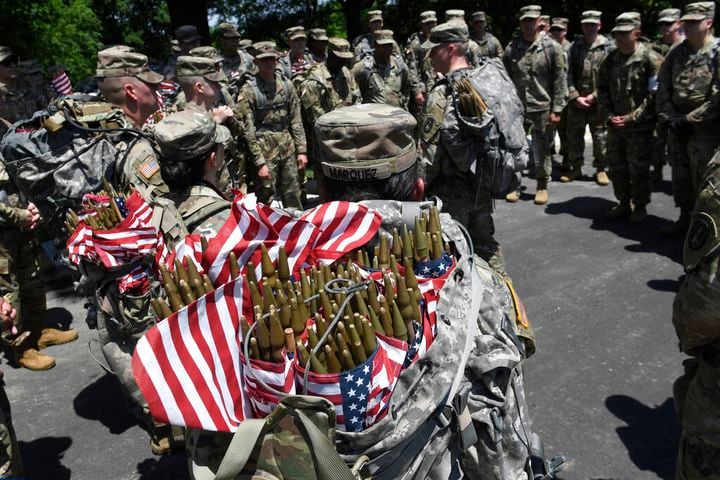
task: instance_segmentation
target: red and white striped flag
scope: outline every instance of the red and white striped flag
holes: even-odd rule
[[[197,301],[173,314],[146,333],[137,344],[132,361],[133,374],[154,418],[173,425],[216,431],[233,432],[245,418],[252,418],[251,406],[245,391],[241,358],[241,331],[239,319],[243,304],[250,301],[244,296],[243,279],[238,279],[202,297]]]
[[[58,97],[66,96],[73,93],[71,82],[68,76],[64,70],[58,73],[51,81],[52,88]]]

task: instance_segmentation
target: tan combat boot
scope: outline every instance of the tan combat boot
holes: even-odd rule
[[[644,221],[647,216],[646,206],[642,205],[636,205],[633,210],[632,214],[628,217],[628,222],[632,224],[638,224]]]
[[[601,186],[605,186],[609,185],[610,181],[608,176],[606,172],[602,169],[598,169],[595,176],[595,180],[597,184]]]
[[[50,369],[55,366],[55,362],[53,358],[40,352],[31,346],[31,342],[26,342],[15,349],[15,355],[18,364],[22,367],[32,371],[42,371]]]
[[[37,341],[38,349],[43,349],[49,346],[65,344],[73,341],[77,339],[78,335],[77,331],[71,329],[64,331],[48,327],[46,327],[39,330],[39,335]]]
[[[514,190],[506,194],[505,199],[508,203],[515,203],[519,201],[520,197],[520,192],[516,190]]]
[[[605,212],[604,217],[613,219],[623,217],[628,215],[631,213],[631,209],[629,203],[622,202]]]
[[[548,178],[542,179],[537,179],[537,188],[536,193],[534,199],[534,203],[538,205],[543,205],[547,203],[549,199],[549,196],[547,188]]]
[[[578,179],[582,177],[582,174],[581,167],[577,166],[579,167],[575,167],[566,174],[560,177],[560,181],[564,183],[568,183]]]

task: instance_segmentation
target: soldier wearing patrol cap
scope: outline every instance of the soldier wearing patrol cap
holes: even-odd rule
[[[368,12],[368,32],[358,36],[352,40],[352,45],[356,59],[360,59],[366,54],[372,51],[374,40],[374,32],[383,29],[383,18],[381,10],[372,10]]]
[[[281,200],[286,208],[301,209],[300,188],[297,169],[304,169],[307,163],[307,142],[302,124],[300,103],[292,82],[276,72],[278,54],[273,42],[257,42],[254,46],[255,63],[259,71],[243,85],[238,100],[238,111],[245,113],[245,128],[243,133],[250,152],[250,159],[253,165],[248,167],[255,181],[256,193],[259,201],[269,204],[273,199]]]
[[[240,35],[235,25],[227,22],[223,22],[218,25],[217,30],[221,53],[222,69],[229,81],[233,82],[239,80],[243,75],[251,72],[253,66],[252,57],[243,50],[240,49]]]
[[[617,49],[611,52],[601,64],[597,77],[598,107],[600,117],[608,126],[607,149],[610,177],[618,204],[604,214],[609,218],[629,217],[628,221],[634,224],[641,223],[647,216],[646,205],[650,203],[651,191],[650,166],[654,150],[653,132],[656,120],[655,105],[655,93],[657,86],[657,76],[663,59],[648,44],[639,41],[642,26],[639,17],[630,13],[623,13],[616,18],[613,33]]]
[[[179,53],[173,52],[167,60],[161,70],[161,72],[165,79],[175,79],[175,64],[179,55],[188,55],[190,51],[194,48],[201,46],[202,42],[202,38],[199,34],[196,26],[192,25],[181,25],[175,31],[175,38],[178,42]]]
[[[395,43],[392,30],[376,30],[374,34],[373,55],[365,57],[353,66],[353,73],[364,103],[382,103],[402,108],[407,110],[411,87],[409,71],[402,58],[393,54]]]
[[[285,37],[290,48],[288,52],[280,58],[279,64],[282,69],[283,73],[287,78],[294,79],[299,76],[304,74],[314,63],[310,57],[306,52],[307,36],[303,26],[297,26],[286,29],[285,33]]]
[[[321,28],[314,28],[309,30],[308,47],[310,57],[313,63],[321,62],[325,61],[327,54],[327,46],[328,38],[326,30]]]
[[[481,55],[488,58],[501,57],[503,53],[503,49],[499,40],[491,33],[487,31],[487,14],[483,11],[478,11],[471,14],[472,29],[470,32],[470,38],[478,44],[480,48]]]
[[[672,171],[673,194],[676,206],[680,207],[680,218],[674,223],[661,229],[661,233],[674,234],[684,232],[688,227],[693,206],[707,164],[713,153],[720,144],[720,132],[717,127],[718,105],[714,99],[718,96],[717,40],[713,33],[713,21],[715,13],[715,2],[695,2],[687,5],[681,18],[686,38],[668,53],[660,72],[657,96],[657,106],[660,118],[670,123],[667,149]]]
[[[96,75],[99,90],[106,100],[122,109],[129,127],[140,131],[150,116],[158,110],[155,88],[163,79],[162,75],[149,70],[147,57],[126,46],[116,46],[98,52]],[[119,146],[126,151],[125,155],[120,155],[116,167],[116,187],[120,190],[131,188],[137,188],[146,200],[151,201],[155,197],[167,194],[167,187],[162,180],[154,150],[147,140],[137,135],[123,134],[124,139]]]
[[[421,30],[413,34],[409,40],[408,45],[405,51],[405,58],[409,73],[412,85],[412,96],[414,100],[410,106],[410,111],[419,118],[425,102],[425,97],[434,83],[436,78],[435,73],[432,69],[430,60],[426,58],[426,51],[422,48],[422,44],[427,40],[433,27],[437,26],[437,17],[435,11],[429,10],[421,13],[420,18]]]
[[[466,56],[469,64],[474,67],[478,65],[481,57],[482,57],[480,46],[472,39],[468,37],[468,50]],[[449,9],[444,12],[445,23],[456,22],[466,25],[465,15],[465,11],[461,9]]]
[[[566,63],[568,58],[568,53],[572,44],[567,38],[569,19],[562,17],[554,17],[551,21],[551,25],[549,31],[550,36],[561,46],[565,55]],[[563,158],[563,165],[566,169],[568,164],[567,157],[567,144],[568,114],[568,106],[562,111],[561,121],[557,129],[558,135],[560,142],[560,154]],[[554,146],[551,151],[555,151]]]
[[[361,102],[361,96],[353,75],[348,67],[354,56],[347,40],[339,38],[330,38],[328,44],[328,55],[325,62],[313,65],[305,76],[299,88],[303,122],[308,140],[308,157],[313,169],[319,195],[324,199],[324,178],[322,169],[319,164],[314,136],[314,125],[319,117],[338,108],[357,104]]]
[[[607,133],[605,124],[599,116],[597,105],[597,73],[602,62],[615,47],[612,41],[600,33],[602,26],[601,20],[602,12],[595,10],[587,10],[582,13],[581,27],[583,34],[573,42],[568,55],[568,82],[569,102],[567,111],[568,123],[568,134],[567,163],[570,171],[561,177],[561,182],[571,182],[582,177],[582,167],[584,159],[585,143],[584,139],[586,126],[589,126],[593,143],[593,166],[596,170],[595,179],[598,184],[604,186],[610,184],[607,175],[606,141]]]
[[[50,101],[50,97],[46,88],[30,88],[25,82],[18,68],[18,58],[9,46],[0,46],[0,86],[5,92],[5,100],[0,106],[0,118],[12,123],[21,119],[30,118],[36,111],[45,109]]]
[[[547,204],[549,198],[548,185],[552,171],[551,148],[553,144],[555,131],[561,120],[561,114],[566,104],[567,94],[567,84],[565,56],[561,47],[548,36],[539,34],[538,25],[541,15],[541,6],[529,5],[521,8],[519,18],[521,30],[521,35],[514,38],[505,49],[503,61],[525,107],[525,118],[530,127],[532,139],[532,150],[537,186],[534,202],[539,205]],[[508,193],[505,200],[516,203],[519,199],[519,190]]]

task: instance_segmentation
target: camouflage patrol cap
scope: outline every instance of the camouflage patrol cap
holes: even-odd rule
[[[0,46],[0,62],[1,62],[5,60],[10,57],[17,57],[14,53],[10,47],[4,46]]]
[[[279,53],[277,50],[275,42],[269,41],[255,42],[252,47],[252,52],[253,56],[257,59],[270,58],[279,58]]]
[[[373,32],[374,38],[374,42],[379,45],[391,45],[395,42],[393,36],[394,32],[392,30],[383,29]]]
[[[421,12],[420,17],[420,22],[423,23],[433,22],[437,22],[437,16],[435,11],[433,10],[429,10]]]
[[[612,30],[613,33],[618,32],[629,32],[641,27],[641,23],[639,15],[635,12],[626,12],[621,14],[616,18],[614,27]]]
[[[244,50],[249,48],[251,47],[253,43],[252,40],[248,39],[242,39],[239,43],[239,48]]]
[[[679,19],[682,21],[699,21],[707,19],[713,19],[715,14],[715,2],[694,2],[696,3],[691,3],[685,6],[684,15]]]
[[[176,65],[176,75],[179,77],[202,77],[210,81],[219,82],[225,81],[226,77],[222,71],[216,71],[216,61],[210,57],[192,56],[182,56],[178,57]]]
[[[472,12],[471,18],[472,22],[487,21],[486,13],[483,11],[477,11],[473,13]]]
[[[520,11],[519,20],[530,19],[537,19],[541,17],[541,7],[537,5],[528,5],[521,8]]]
[[[119,45],[102,50],[98,52],[98,60],[96,70],[96,78],[102,78],[125,77],[136,77],[150,84],[158,84],[163,80],[163,76],[150,70],[148,66],[148,58],[144,55],[135,51],[129,46]]]
[[[597,24],[601,23],[601,19],[602,13],[601,11],[593,10],[587,10],[582,12],[581,23],[593,23]]]
[[[313,41],[328,41],[326,30],[321,28],[314,28],[309,30],[309,39]]]
[[[178,27],[175,31],[175,38],[182,42],[192,42],[201,39],[196,26],[192,25],[183,25]]]
[[[561,30],[567,30],[568,28],[569,23],[569,19],[562,17],[556,17],[552,19],[550,30],[551,29],[552,30],[556,29]]]
[[[443,43],[460,43],[468,41],[469,34],[468,29],[466,24],[455,21],[438,24],[437,26],[432,29],[429,37],[422,45],[423,49],[429,50]]]
[[[219,53],[214,47],[210,46],[202,46],[191,49],[188,55],[198,57],[204,57],[212,60],[216,62],[222,61],[222,57]]]
[[[335,37],[331,37],[328,42],[329,51],[334,55],[340,58],[345,59],[352,59],[354,55],[350,48],[350,43],[346,39]]]
[[[383,15],[381,10],[372,10],[368,12],[368,23],[371,23],[377,21],[383,21]]]
[[[228,38],[240,38],[241,36],[238,31],[236,26],[234,24],[227,22],[223,22],[218,25],[217,29],[219,37]]]
[[[291,27],[285,30],[286,38],[289,40],[294,40],[302,38],[307,38],[304,27],[302,26],[294,26],[296,27]]]
[[[680,20],[681,14],[681,10],[674,8],[664,9],[664,10],[660,11],[658,18],[658,23],[673,23]]]
[[[544,23],[549,25],[551,23],[551,19],[550,15],[541,15],[540,19],[544,22]]]
[[[168,116],[157,124],[154,131],[155,138],[161,154],[160,162],[175,162],[200,157],[208,152],[217,144],[226,144],[230,139],[230,134],[227,128],[216,124],[208,113],[185,110]]]
[[[444,12],[445,16],[445,21],[448,22],[453,20],[465,22],[465,11],[461,9],[449,9]]]
[[[403,109],[383,104],[363,104],[337,109],[321,116],[314,125],[319,151],[319,156],[325,177],[335,180],[357,182],[387,179],[393,175],[404,171],[416,164],[417,154],[414,140],[415,118]]]

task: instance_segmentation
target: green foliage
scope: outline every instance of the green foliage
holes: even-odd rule
[[[100,37],[101,24],[89,5],[91,0],[50,0],[38,1],[16,0],[2,0],[3,27],[0,31],[0,44],[10,46],[23,59],[37,58],[46,68],[56,64],[64,65],[72,80],[78,80],[94,73],[96,53],[101,46]]]

